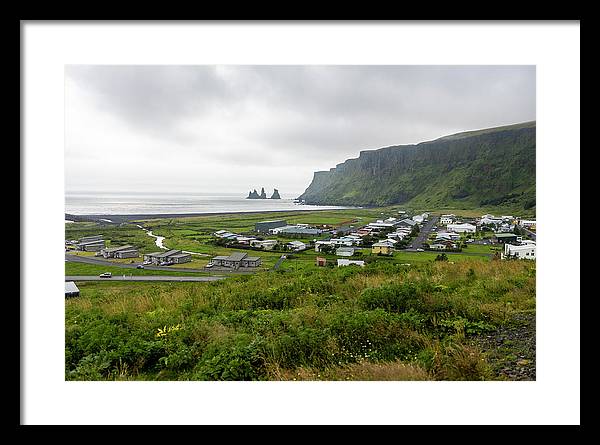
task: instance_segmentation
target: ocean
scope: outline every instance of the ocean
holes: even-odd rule
[[[67,193],[65,197],[65,213],[76,215],[126,215],[130,214],[205,213],[250,212],[300,210],[331,209],[341,209],[350,207],[303,205],[294,203],[294,197],[282,195],[282,199],[278,200],[264,199],[245,199],[245,196],[236,194],[166,193],[102,193],[81,192],[77,193]]]

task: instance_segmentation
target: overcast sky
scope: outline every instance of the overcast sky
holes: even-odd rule
[[[67,192],[87,191],[237,193],[245,197],[250,189],[264,187],[268,194],[277,187],[283,195],[298,196],[308,186],[315,170],[326,170],[347,159],[357,157],[361,150],[422,142],[457,132],[535,120],[535,66],[138,66],[68,65],[65,69],[65,183]]]

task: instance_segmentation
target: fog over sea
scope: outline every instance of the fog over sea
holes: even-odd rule
[[[65,213],[76,215],[124,215],[133,214],[206,213],[247,212],[329,209],[341,209],[349,207],[335,206],[320,206],[300,204],[295,204],[294,200],[298,195],[287,195],[280,192],[282,199],[277,200],[265,199],[246,199],[247,195],[228,193],[213,194],[207,193],[187,193],[165,192],[157,193],[143,192],[135,193],[129,192],[125,193],[111,192],[104,193],[86,192],[67,192],[65,198]],[[270,196],[269,190],[266,196]]]

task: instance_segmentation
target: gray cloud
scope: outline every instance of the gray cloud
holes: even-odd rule
[[[66,69],[66,158],[67,186],[70,190],[96,183],[97,189],[151,187],[153,176],[162,175],[161,188],[196,187],[206,191],[218,186],[205,179],[214,177],[215,168],[228,173],[227,191],[244,191],[263,179],[256,177],[256,171],[273,178],[281,188],[299,194],[310,183],[314,169],[327,169],[350,157],[356,157],[360,150],[431,140],[454,132],[502,125],[535,119],[535,66],[112,66],[68,65]],[[97,173],[100,161],[104,171],[119,172],[119,177]]]

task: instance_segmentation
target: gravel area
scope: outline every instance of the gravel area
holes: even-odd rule
[[[506,325],[501,327],[494,332],[481,335],[472,339],[472,344],[477,347],[483,352],[499,380],[515,380],[536,381],[536,325],[535,314],[516,314]]]

